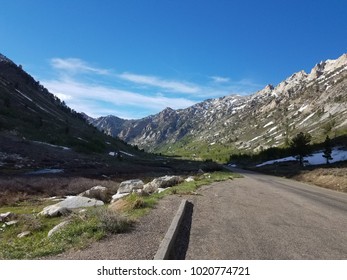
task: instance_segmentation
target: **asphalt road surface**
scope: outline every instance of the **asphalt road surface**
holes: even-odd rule
[[[236,170],[245,177],[217,183],[199,189],[201,196],[195,196],[192,200],[194,205],[193,210],[189,242],[185,257],[187,259],[290,259],[347,259],[347,194],[333,191],[286,179],[254,173],[248,171]]]

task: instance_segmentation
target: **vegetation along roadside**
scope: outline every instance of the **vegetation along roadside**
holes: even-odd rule
[[[132,194],[121,199],[123,205],[116,210],[108,204],[101,206],[82,209],[77,209],[68,216],[50,217],[39,215],[43,208],[54,203],[52,199],[40,199],[21,202],[13,206],[4,206],[0,208],[1,217],[0,228],[0,259],[35,259],[50,255],[55,255],[72,248],[77,249],[85,248],[89,244],[113,234],[122,233],[132,230],[136,230],[136,221],[149,212],[156,204],[158,200],[168,195],[175,195],[196,194],[196,190],[201,186],[211,184],[212,182],[232,179],[239,176],[227,171],[219,171],[194,176],[191,180],[187,180],[162,192],[149,195]],[[50,233],[53,228],[63,224],[62,228],[54,233]],[[5,217],[7,212],[9,217]]]

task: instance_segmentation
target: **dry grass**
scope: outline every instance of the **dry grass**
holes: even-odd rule
[[[301,181],[307,182],[323,187],[343,192],[347,192],[347,168],[320,168],[308,171],[304,171],[297,175],[292,178]]]
[[[94,186],[99,185],[106,187],[113,193],[116,193],[119,183],[112,180],[104,180],[92,179],[81,177],[76,178],[62,177],[18,177],[9,179],[0,178],[0,206],[9,205],[15,205],[21,202],[39,198],[40,197],[62,196],[69,195],[76,195]]]

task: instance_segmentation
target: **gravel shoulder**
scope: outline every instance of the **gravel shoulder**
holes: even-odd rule
[[[134,229],[128,233],[112,235],[98,242],[93,243],[83,250],[71,250],[58,255],[47,258],[53,260],[151,260],[156,253],[162,240],[164,237],[181,202],[182,198],[183,197],[172,195],[165,197],[159,201],[155,208],[150,211],[150,213],[140,219],[135,225]]]

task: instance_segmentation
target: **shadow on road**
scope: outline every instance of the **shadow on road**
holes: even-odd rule
[[[192,202],[187,201],[186,209],[185,214],[181,223],[180,229],[177,235],[175,245],[174,243],[173,249],[170,255],[170,259],[173,260],[184,260],[186,256],[186,253],[188,249],[190,238],[190,234],[192,222],[193,210],[194,206]]]

